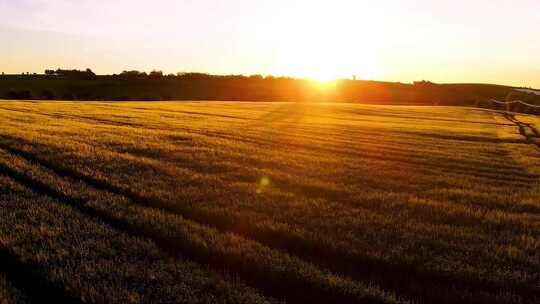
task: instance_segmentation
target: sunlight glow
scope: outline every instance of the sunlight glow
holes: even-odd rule
[[[256,191],[257,195],[258,194],[262,193],[264,190],[270,186],[270,178],[266,176],[263,176],[258,183]]]
[[[485,0],[466,1],[430,0],[281,0],[263,1],[241,0],[161,0],[158,4],[149,0],[19,0],[0,0],[0,43],[1,73],[42,72],[47,68],[90,68],[99,74],[120,72],[124,70],[162,70],[166,73],[199,72],[225,75],[229,74],[289,76],[327,81],[337,78],[390,81],[411,82],[424,79],[436,82],[496,83],[540,87],[538,56],[540,52],[540,39],[530,38],[539,36],[540,0],[493,1]]]
[[[309,11],[302,5],[294,6],[285,14],[281,18],[281,35],[279,41],[276,61],[274,67],[274,73],[315,79],[324,82],[341,78],[350,78],[357,75],[358,79],[374,79],[382,77],[382,69],[379,65],[375,49],[366,44],[364,39],[374,34],[362,29],[358,21],[358,12],[362,11],[360,2],[350,1],[339,1],[336,10],[336,3],[315,1],[309,5]],[[370,20],[367,16],[362,16],[364,24]],[[300,23],[298,16],[302,16]]]

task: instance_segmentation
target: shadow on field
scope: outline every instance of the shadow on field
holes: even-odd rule
[[[251,122],[244,124],[238,128],[245,129],[255,128],[258,127],[279,126],[286,123],[293,124],[297,124],[304,116],[306,112],[306,106],[300,103],[288,103],[286,104],[281,104],[276,108],[257,117],[253,118]]]
[[[504,143],[523,143],[523,141],[519,139],[510,139],[494,138],[479,136],[470,135],[466,135],[460,134],[461,135],[456,135],[437,133],[429,133],[421,132],[407,131],[406,133],[410,134],[414,134],[416,136],[433,138],[438,139],[448,140],[465,141],[479,143],[493,143],[497,144]]]
[[[37,115],[49,117],[55,119],[65,119],[81,121],[89,121],[93,123],[98,123],[115,126],[123,126],[141,128],[147,127],[145,125],[120,121],[113,120],[80,115],[55,113],[51,114],[37,111],[17,109],[12,109],[1,107],[0,106],[0,110],[7,111],[19,112],[21,113]]]
[[[22,292],[29,303],[42,303],[45,301],[52,303],[82,303],[80,300],[72,296],[65,290],[53,284],[44,277],[39,265],[22,263],[17,256],[3,246],[0,246],[0,273],[4,274],[7,280],[17,289]]]
[[[521,122],[515,116],[515,114],[509,113],[502,113],[503,117],[518,127],[520,135],[524,137],[526,142],[538,146],[540,149],[540,142],[536,142],[535,140],[540,139],[540,132],[535,128],[533,124]]]
[[[503,124],[495,122],[489,122],[469,120],[450,119],[442,118],[436,118],[424,116],[402,115],[408,112],[400,108],[400,114],[392,114],[392,112],[385,113],[382,111],[368,111],[340,110],[341,113],[364,116],[395,118],[410,120],[422,120],[440,122],[464,123],[471,124],[499,125],[510,125],[508,124]],[[418,115],[418,111],[409,111],[411,114]]]
[[[275,274],[267,275],[259,271],[254,271],[253,267],[246,267],[239,258],[231,255],[215,255],[208,252],[206,246],[202,248],[189,246],[189,241],[174,235],[163,236],[154,234],[151,229],[146,229],[135,224],[124,221],[104,211],[92,207],[87,198],[73,197],[59,189],[52,187],[46,183],[27,174],[12,168],[4,164],[0,164],[0,172],[36,193],[50,197],[60,203],[68,205],[76,209],[80,212],[93,219],[108,225],[131,236],[150,240],[171,257],[177,257],[188,258],[195,262],[208,266],[213,270],[226,275],[232,272],[249,285],[258,289],[264,294],[294,303],[328,303],[334,301],[341,303],[384,303],[382,300],[368,296],[362,301],[353,293],[321,287],[318,282],[304,282],[293,276],[289,277],[280,276]],[[43,166],[74,183],[78,180],[85,182],[97,189],[126,197],[135,204],[145,206],[152,209],[161,209],[134,192],[128,192],[109,184],[81,175],[72,172],[68,169],[63,169],[45,165]],[[26,159],[32,163],[42,165],[40,160],[20,150],[21,154],[13,153]],[[57,303],[72,303],[67,300]]]

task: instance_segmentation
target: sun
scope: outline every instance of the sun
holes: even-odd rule
[[[305,77],[316,80],[324,84],[334,80],[345,79],[372,80],[379,79],[382,77],[382,72],[375,62],[360,62],[356,61],[352,66],[348,66],[348,64],[337,61],[333,58],[328,58],[320,57],[312,62],[318,61],[311,65],[306,65],[310,70],[300,75],[301,77]]]
[[[277,74],[286,75],[290,75],[295,77],[315,79],[322,82],[326,82],[337,79],[350,79],[354,76],[359,79],[367,79],[372,80],[377,79],[382,76],[382,70],[379,65],[376,55],[366,47],[360,46],[355,46],[339,37],[334,37],[326,31],[302,33],[285,39],[286,43],[281,46],[277,55],[274,69]]]
[[[313,79],[321,83],[321,84],[325,84],[334,80],[341,78],[349,78],[344,75],[339,75],[341,74],[337,71],[333,70],[331,67],[315,66],[312,70],[311,72],[307,72],[307,77],[311,79]]]
[[[377,50],[370,41],[378,39],[376,26],[366,27],[351,21],[358,20],[355,12],[360,11],[355,1],[342,1],[338,13],[335,7],[327,3],[314,1],[310,6],[308,14],[305,7],[291,8],[281,21],[281,28],[275,28],[280,34],[276,46],[273,69],[273,73],[277,75],[290,75],[296,77],[314,79],[324,83],[336,79],[350,79],[355,75],[357,79],[374,80],[383,78],[383,71]]]
[[[289,75],[295,77],[312,79],[324,83],[339,79],[350,79],[355,78],[365,80],[372,80],[381,79],[383,75],[382,70],[378,63],[373,57],[359,51],[352,53],[342,51],[322,46],[318,48],[313,47],[299,48],[285,52],[279,57],[279,61],[275,68],[276,74]]]

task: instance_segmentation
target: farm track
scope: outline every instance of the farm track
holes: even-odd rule
[[[540,298],[540,289],[518,284],[511,286],[478,280],[472,277],[463,277],[426,271],[418,268],[414,265],[398,264],[358,255],[348,256],[339,251],[327,250],[323,247],[294,238],[286,239],[284,235],[275,236],[264,231],[249,233],[247,227],[232,225],[210,215],[172,207],[166,202],[142,196],[136,193],[93,178],[64,167],[42,160],[30,153],[10,147],[0,142],[0,147],[19,157],[49,169],[59,176],[75,181],[80,180],[97,189],[128,198],[134,204],[179,215],[202,225],[212,227],[224,232],[231,232],[253,240],[277,250],[286,252],[342,275],[349,276],[361,282],[373,282],[385,289],[415,299],[419,298],[427,302],[451,303],[457,299],[451,298],[447,289],[443,299],[437,295],[438,286],[452,286],[458,290],[481,291],[489,293],[503,290],[526,296],[522,299]],[[285,299],[292,302],[317,301],[326,302],[338,299],[338,295],[328,294],[323,290],[312,289],[310,295],[300,294],[290,294],[282,292],[291,286],[291,281],[282,286],[278,282],[254,281],[249,274],[250,270],[236,268],[235,264],[223,266],[223,260],[196,252],[188,252],[184,246],[178,246],[178,239],[158,238],[155,233],[146,233],[137,226],[133,226],[106,213],[87,206],[89,202],[71,197],[42,183],[1,164],[0,169],[19,182],[34,190],[68,204],[90,216],[132,236],[150,239],[171,256],[179,254],[199,263],[207,265],[220,272],[234,273],[251,285],[264,291],[269,296]],[[340,299],[340,303],[357,303],[355,299],[345,298]],[[415,286],[423,286],[421,291],[414,291]],[[277,284],[278,286],[268,290],[268,286]],[[403,284],[403,280],[408,280],[409,287]],[[428,295],[424,289],[433,289]],[[312,256],[313,251],[318,253],[317,257]]]

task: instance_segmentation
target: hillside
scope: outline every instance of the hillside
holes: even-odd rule
[[[249,101],[295,101],[312,102],[331,101],[388,104],[458,105],[474,105],[481,101],[492,98],[504,100],[509,96],[514,96],[532,103],[540,103],[540,96],[524,92],[515,91],[513,87],[484,84],[435,84],[428,82],[419,82],[412,84],[366,81],[341,80],[323,84],[307,80],[286,78],[230,76],[218,76],[202,74],[187,74],[176,76],[120,75],[104,76],[86,75],[79,76],[34,75],[0,76],[0,98],[11,99],[50,99],[73,100],[117,100],[122,101],[135,100],[210,100]]]

